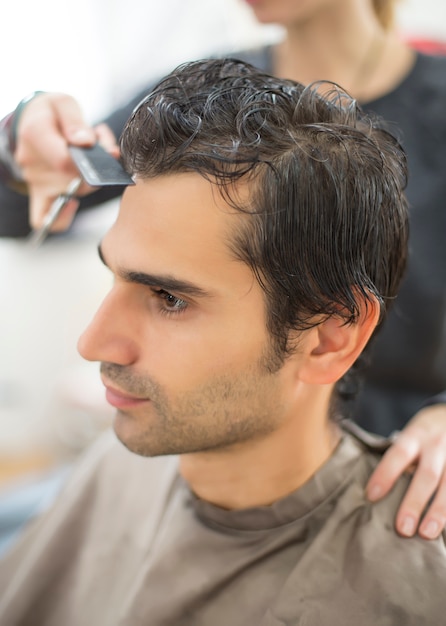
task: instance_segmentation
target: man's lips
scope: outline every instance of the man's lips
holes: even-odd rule
[[[108,403],[115,407],[119,409],[136,407],[144,403],[149,402],[149,398],[141,398],[133,396],[127,393],[112,387],[108,382],[104,381],[103,382],[106,389],[106,399]]]

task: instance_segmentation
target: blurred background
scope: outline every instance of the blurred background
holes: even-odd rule
[[[29,472],[43,469],[76,456],[110,421],[111,412],[105,404],[96,366],[83,362],[76,352],[77,337],[89,320],[109,286],[109,276],[97,259],[96,244],[116,214],[117,204],[113,202],[89,215],[80,217],[70,235],[49,240],[38,250],[29,250],[25,242],[0,238],[0,486]],[[0,39],[3,79],[0,95],[0,118],[14,108],[18,101],[33,90],[64,91],[72,94],[80,101],[89,120],[94,121],[124,102],[151,78],[157,78],[182,61],[249,47],[280,37],[280,28],[257,25],[246,6],[238,0],[167,0],[162,3],[151,0],[77,0],[76,4],[57,0],[17,0],[2,7],[2,35]],[[412,39],[446,41],[446,3],[442,0],[401,0],[398,21],[402,36]]]

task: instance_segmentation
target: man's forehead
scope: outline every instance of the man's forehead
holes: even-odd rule
[[[122,199],[116,227],[133,231],[135,237],[142,235],[153,241],[157,237],[158,243],[162,240],[168,245],[198,245],[204,249],[211,246],[228,250],[232,249],[231,240],[240,228],[240,224],[249,217],[235,207],[247,205],[248,192],[246,184],[223,190],[216,184],[195,173],[179,173],[147,179],[136,178],[136,184],[126,189]]]
[[[212,290],[212,284],[224,282],[230,277],[235,281],[241,269],[252,278],[252,270],[235,257],[231,241],[240,219],[246,218],[227,203],[215,186],[198,174],[187,173],[166,176],[145,180],[137,180],[135,185],[127,189],[122,200],[118,218],[102,241],[101,250],[108,265],[134,271],[142,271],[152,274],[172,275],[192,282],[207,292]]]

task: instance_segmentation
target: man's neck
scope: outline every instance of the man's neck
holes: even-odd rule
[[[339,427],[328,418],[330,395],[327,388],[327,393],[320,396],[317,401],[312,401],[299,416],[290,415],[279,428],[262,439],[241,443],[229,448],[207,452],[183,455],[180,460],[180,471],[192,490],[199,498],[226,509],[240,509],[269,505],[294,491],[304,484],[331,456],[340,439]]]
[[[338,84],[359,101],[366,102],[384,94],[396,86],[411,69],[415,57],[414,52],[405,45],[394,32],[386,32],[379,23],[370,6],[356,2],[334,3],[332,10],[324,9],[307,20],[287,26],[285,39],[274,48],[273,69],[277,75],[307,84],[319,80],[328,80]]]

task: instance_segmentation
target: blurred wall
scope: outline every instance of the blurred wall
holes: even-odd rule
[[[2,33],[0,47],[4,84],[0,92],[0,116],[6,115],[25,94],[37,89],[68,92],[76,96],[82,103],[88,115],[94,118],[113,108],[148,77],[155,78],[165,73],[178,63],[218,51],[235,48],[261,40],[270,29],[258,29],[247,8],[238,0],[169,0],[162,2],[150,0],[78,0],[71,2],[60,0],[17,0],[2,7]]]
[[[0,93],[0,117],[10,111],[23,96],[34,90],[67,91],[79,99],[90,119],[95,119],[121,102],[149,77],[156,77],[166,72],[179,62],[218,51],[234,50],[257,42],[276,37],[278,30],[272,27],[260,26],[254,21],[248,8],[239,0],[169,0],[162,2],[150,0],[78,0],[71,2],[65,0],[16,0],[2,5],[2,34],[0,38],[0,57],[2,61],[3,84]],[[400,0],[399,19],[402,30],[410,34],[446,39],[446,0]]]

